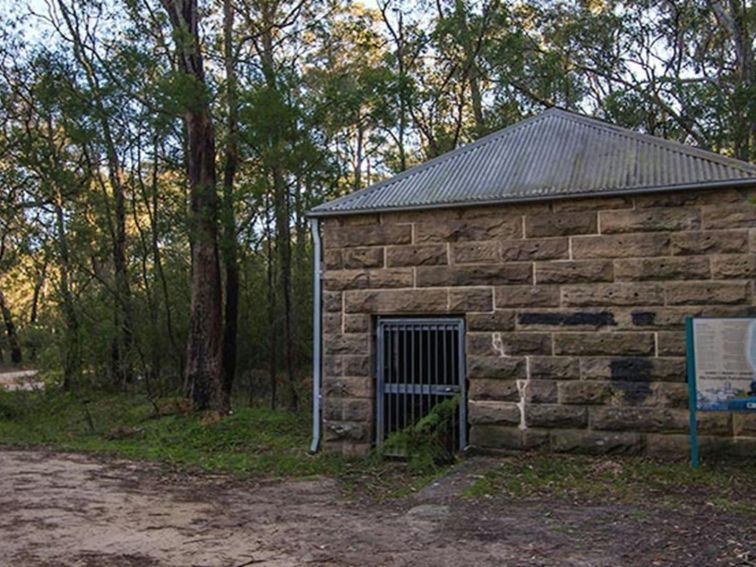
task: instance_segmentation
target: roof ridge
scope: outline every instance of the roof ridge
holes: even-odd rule
[[[756,173],[756,165],[745,161],[730,157],[705,149],[645,133],[637,132],[625,127],[620,126],[599,119],[557,108],[553,108],[548,111],[555,110],[569,120],[600,130],[610,130],[620,135],[685,156],[693,156],[729,167],[733,167],[748,173]]]

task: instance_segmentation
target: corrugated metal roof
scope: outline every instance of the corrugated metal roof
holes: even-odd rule
[[[367,212],[469,205],[514,201],[531,201],[573,196],[596,196],[669,189],[756,185],[756,166],[682,144],[643,134],[559,109],[550,109],[541,114],[494,133],[367,188],[323,204],[309,211],[312,217]]]

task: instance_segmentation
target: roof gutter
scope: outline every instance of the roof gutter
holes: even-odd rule
[[[552,194],[542,194],[474,200],[389,207],[383,207],[356,209],[343,209],[319,211],[315,208],[305,213],[309,219],[350,215],[416,211],[423,210],[482,206],[490,205],[527,203],[595,197],[599,198],[654,193],[670,192],[682,190],[735,189],[756,187],[756,177],[736,180],[707,182],[690,184],[680,184],[658,187],[644,187],[635,189],[620,189],[608,191],[592,191]]]
[[[321,278],[322,272],[321,255],[321,242],[318,218],[311,218],[310,223],[313,245],[313,356],[312,360],[313,378],[312,405],[312,439],[310,447],[310,453],[316,453],[319,449],[321,434],[321,400],[322,366],[321,347],[322,343],[321,324]]]

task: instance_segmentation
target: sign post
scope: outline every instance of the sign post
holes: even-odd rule
[[[691,462],[693,468],[698,468],[700,463],[697,433],[697,411],[721,411],[756,412],[756,318],[709,318],[689,317],[685,319],[687,358],[687,376],[689,391],[689,403]]]

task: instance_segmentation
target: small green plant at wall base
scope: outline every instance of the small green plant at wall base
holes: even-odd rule
[[[379,450],[380,455],[384,457],[406,457],[409,467],[416,471],[427,471],[432,470],[440,466],[449,464],[454,461],[454,448],[450,442],[451,431],[457,416],[457,412],[459,405],[459,394],[435,405],[428,414],[413,424],[399,431],[391,433]]]

